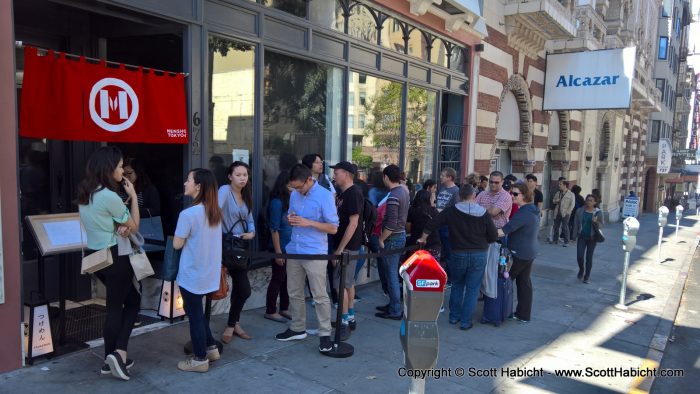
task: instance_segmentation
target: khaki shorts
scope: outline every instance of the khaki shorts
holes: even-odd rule
[[[344,280],[345,284],[344,288],[349,288],[355,286],[355,271],[358,259],[351,259],[346,267]],[[335,289],[339,289],[341,266],[339,262],[334,269],[334,273],[333,284]],[[359,255],[359,251],[354,251],[344,250],[350,254],[351,258]]]

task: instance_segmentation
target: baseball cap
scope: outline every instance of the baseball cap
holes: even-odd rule
[[[331,169],[341,169],[346,171],[354,175],[356,173],[355,166],[351,163],[347,161],[342,161],[335,164],[337,165],[330,166]]]

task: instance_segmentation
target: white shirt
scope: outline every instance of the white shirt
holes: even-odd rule
[[[209,226],[206,216],[205,207],[200,204],[183,210],[179,216],[175,232],[175,236],[186,239],[181,255],[179,269],[176,280],[179,286],[194,294],[207,294],[219,289],[222,253],[222,235],[221,224]]]

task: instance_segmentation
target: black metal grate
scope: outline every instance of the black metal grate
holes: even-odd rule
[[[103,327],[106,314],[106,307],[98,304],[90,304],[66,310],[66,338],[74,341],[85,342],[97,339],[103,337]],[[59,320],[57,316],[51,319],[52,332],[54,340],[58,339]],[[152,324],[161,320],[139,314],[138,320],[142,322],[141,326]]]

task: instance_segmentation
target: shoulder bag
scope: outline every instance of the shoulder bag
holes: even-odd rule
[[[248,251],[250,247],[250,241],[243,239],[239,236],[233,234],[233,229],[240,223],[242,224],[244,234],[248,232],[248,227],[247,222],[239,212],[239,219],[234,223],[230,229],[226,230],[225,226],[222,222],[222,226],[224,229],[224,233],[222,237],[222,253],[223,259],[222,263],[229,271],[246,270],[249,268],[250,259],[246,256],[242,256],[239,252],[244,251]],[[228,214],[228,204],[226,204],[225,214]],[[235,196],[232,195],[235,201]]]
[[[605,241],[605,238],[603,233],[598,224],[599,223],[594,222],[592,223],[593,231],[593,238],[596,242],[600,243]]]
[[[85,248],[81,246],[81,254],[82,258],[81,263],[81,274],[91,274],[108,267],[113,264],[113,259],[111,251],[109,247],[101,249],[85,257]],[[80,222],[81,226],[80,230],[81,244],[83,244],[82,234],[82,230],[84,227],[81,219]]]
[[[226,298],[228,295],[228,290],[229,290],[227,281],[228,271],[226,267],[222,265],[221,268],[219,289],[217,291],[213,292],[208,295],[211,300],[218,300]]]

